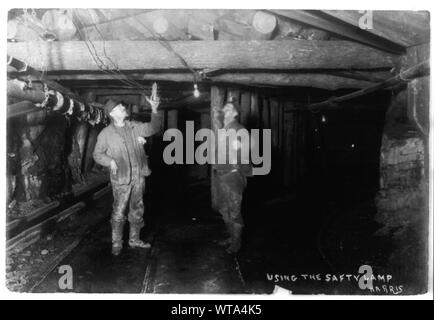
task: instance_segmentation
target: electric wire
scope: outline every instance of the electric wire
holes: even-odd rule
[[[146,88],[137,82],[131,80],[125,75],[120,72],[118,68],[117,69],[118,72],[113,71],[99,56],[95,46],[91,40],[89,40],[87,34],[81,31],[82,28],[75,23],[74,18],[83,26],[82,22],[78,15],[73,11],[73,22],[80,36],[83,40],[93,60],[99,69],[106,74],[107,74],[124,84],[130,87],[137,89],[141,91],[145,90]],[[105,53],[106,57],[111,63],[115,65],[112,59],[108,58],[107,54]],[[105,46],[105,39],[104,41],[104,48]],[[92,52],[92,47],[93,49],[94,52]]]

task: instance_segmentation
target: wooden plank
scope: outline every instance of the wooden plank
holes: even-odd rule
[[[250,124],[251,128],[259,128],[260,126],[260,115],[258,93],[252,93],[251,96],[251,100],[250,111],[251,117]]]
[[[248,40],[251,38],[250,35],[252,32],[252,26],[244,24],[239,23],[229,18],[219,19],[215,26],[216,31],[217,29],[217,37],[219,41],[221,41]]]
[[[168,40],[184,40],[188,39],[186,32],[190,14],[190,10],[143,10],[138,14],[127,15],[118,19],[97,23],[96,28],[90,19],[86,27],[82,29],[82,33],[89,39],[93,41],[103,40],[101,38],[105,40],[137,40],[152,39],[161,35]]]
[[[246,91],[241,94],[241,99],[240,106],[241,112],[240,119],[240,123],[246,127],[249,128],[250,124],[250,119],[251,107],[250,109],[251,103],[251,96],[250,92]]]
[[[261,116],[262,122],[262,128],[268,129],[271,127],[270,122],[270,115],[269,100],[266,98],[262,98],[262,118]]]
[[[280,171],[280,166],[279,149],[279,121],[278,114],[279,102],[275,98],[271,98],[269,106],[270,110],[270,118],[271,140],[272,163],[271,170],[271,178],[275,186],[279,183],[274,183],[280,181],[281,172]]]
[[[288,188],[292,187],[293,183],[293,177],[292,173],[296,170],[293,170],[294,163],[292,155],[293,153],[293,149],[294,141],[293,137],[294,117],[294,112],[284,112],[284,125],[283,136],[284,142],[283,146],[284,160],[283,174],[284,178],[284,187]],[[285,110],[288,109],[293,108],[293,102],[285,102]]]
[[[190,19],[188,23],[188,34],[197,39],[208,40],[214,40],[214,29],[213,25],[205,20],[194,19]]]
[[[271,86],[287,86],[310,87],[320,88],[330,90],[336,90],[342,88],[363,88],[372,84],[371,82],[346,78],[338,76],[323,74],[314,74],[310,73],[304,74],[297,74],[253,73],[238,73],[234,74],[224,74],[215,76],[211,78],[213,82],[234,83],[258,86],[264,85]]]
[[[359,69],[390,68],[394,66],[396,56],[352,42],[344,41],[319,41],[290,40],[286,41],[172,41],[170,46],[186,60],[191,68],[200,69],[230,69],[234,70],[253,69],[257,70],[320,69]],[[37,51],[42,58],[34,67],[41,69],[45,67],[47,71],[100,71],[83,41],[68,41],[64,42],[43,42],[7,43],[8,54],[25,62],[31,61]],[[121,70],[186,70],[185,66],[175,54],[164,47],[157,41],[95,41],[94,45],[97,51],[102,53],[105,49],[107,54]]]
[[[7,223],[7,232],[9,232],[15,228],[17,227],[17,225],[23,222],[28,222],[33,221],[37,218],[48,213],[50,211],[59,206],[61,204],[57,201],[56,201],[49,203],[41,207],[36,209],[29,214],[25,217],[17,219]]]
[[[55,225],[60,222],[64,220],[70,216],[79,212],[86,206],[84,202],[80,202],[47,219],[29,228],[12,238],[7,240],[6,245],[8,251],[14,250],[16,251],[20,251],[39,240],[44,234],[49,232],[50,229],[53,230]]]
[[[273,34],[277,27],[277,18],[273,15],[265,12],[259,11],[257,11],[253,17],[253,19],[252,24],[255,31],[255,34],[257,39],[266,40],[271,38]]]
[[[168,116],[167,117],[167,129],[174,128],[178,128],[178,110],[171,110],[167,111]]]
[[[272,10],[270,11],[282,17],[284,17],[307,24],[316,28],[327,31],[339,36],[371,46],[378,49],[397,54],[402,54],[406,51],[404,47],[387,39],[378,39],[358,27],[341,21],[336,19],[329,19],[329,15],[325,17],[320,15],[323,12],[317,11],[293,10]]]
[[[213,86],[211,88],[211,104],[210,108],[211,124],[211,128],[217,137],[217,130],[223,126],[219,119],[219,112],[222,108],[225,101],[226,95],[226,91],[223,87]],[[215,174],[214,170],[215,165],[211,165],[211,203],[214,210],[218,210],[217,188]]]
[[[275,99],[271,99],[270,102],[270,121],[272,133],[272,145],[273,149],[277,150],[279,145],[279,121],[278,114],[279,102]]]
[[[394,42],[402,46],[406,47],[429,42],[430,29],[429,20],[429,12],[425,11],[373,11],[373,28],[364,30],[363,31]],[[359,20],[362,14],[355,10],[324,10],[323,12],[330,16],[345,22],[356,27],[359,27]]]
[[[428,138],[430,123],[430,77],[428,76],[415,79],[408,83],[407,88],[407,112],[408,118],[417,130]],[[409,48],[408,53],[404,62],[406,65],[420,63],[418,62],[429,60],[430,55],[429,46],[424,45],[420,45]],[[424,166],[427,168],[430,166]]]
[[[159,107],[160,110],[169,110],[181,108],[185,108],[189,106],[196,106],[207,102],[210,101],[210,94],[207,92],[202,92],[200,96],[197,98],[192,95],[190,95],[177,101],[161,103]],[[146,109],[149,109],[149,106],[146,106]]]
[[[98,25],[103,24],[111,23],[115,21],[125,20],[127,18],[143,14],[150,10],[136,9],[101,9],[75,8],[73,9],[68,9],[68,14],[72,17],[82,26],[90,26],[96,24]]]

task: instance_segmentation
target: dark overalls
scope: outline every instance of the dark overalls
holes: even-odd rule
[[[216,193],[217,208],[226,226],[229,238],[226,242],[230,245],[228,251],[234,253],[240,249],[241,245],[241,237],[244,224],[241,212],[241,207],[243,198],[243,194],[247,184],[247,177],[252,175],[251,170],[251,164],[241,164],[242,156],[239,149],[237,150],[237,145],[241,148],[241,140],[238,144],[227,137],[226,144],[227,148],[226,155],[226,164],[215,164]],[[234,120],[223,128],[228,130],[233,129],[238,132],[241,129],[245,129],[238,121]],[[236,153],[237,164],[230,164],[229,161],[231,154]],[[244,145],[243,148],[249,147]],[[217,148],[217,154],[219,152]]]

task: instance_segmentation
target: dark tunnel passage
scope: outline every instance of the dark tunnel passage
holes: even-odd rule
[[[271,170],[268,175],[249,178],[243,205],[242,212],[246,224],[242,250],[238,257],[244,279],[252,292],[273,292],[275,283],[275,276],[286,276],[290,274],[357,274],[360,266],[368,263],[377,265],[383,263],[381,256],[375,257],[376,245],[373,234],[379,227],[374,220],[375,210],[375,196],[379,189],[380,173],[380,151],[386,110],[390,100],[390,92],[383,92],[348,103],[340,109],[314,113],[303,110],[285,110],[279,134],[280,142],[273,148]],[[196,165],[166,165],[158,154],[162,154],[160,145],[151,156],[154,172],[150,179],[149,202],[165,214],[153,219],[163,231],[177,220],[182,227],[177,231],[187,236],[191,227],[204,221],[218,219],[218,215],[211,210],[210,177],[210,168]],[[344,287],[331,292],[314,281],[307,280],[308,284],[276,283],[296,293],[316,293],[358,292],[358,288]],[[200,112],[178,110],[178,125],[182,126],[187,121],[195,121],[196,130],[209,124],[209,110],[202,108]],[[259,127],[264,128],[264,112],[260,104]],[[208,242],[209,234],[204,234],[197,241]],[[309,97],[315,97],[314,89]],[[188,242],[194,246],[201,244]],[[179,250],[181,256],[185,253]]]

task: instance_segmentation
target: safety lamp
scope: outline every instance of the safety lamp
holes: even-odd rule
[[[194,84],[194,89],[193,94],[195,98],[198,98],[200,95],[200,90],[199,92],[197,84]]]

